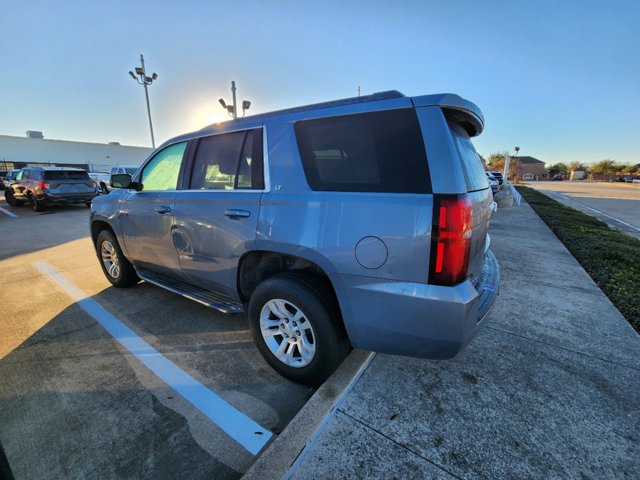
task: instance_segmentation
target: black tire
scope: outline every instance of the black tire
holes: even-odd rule
[[[92,203],[91,201],[87,201],[86,204],[87,207],[90,208],[91,208]]]
[[[8,205],[16,207],[17,206],[21,206],[25,203],[21,200],[16,199],[14,195],[12,190],[6,190],[4,195]]]
[[[43,212],[45,208],[42,202],[38,201],[36,197],[31,193],[29,193],[28,197],[32,207],[33,211],[38,212]]]
[[[109,192],[108,188],[105,183],[101,182],[100,185],[100,187],[102,194],[109,194]]]
[[[112,285],[119,288],[125,288],[137,284],[140,280],[130,262],[125,257],[115,237],[111,231],[107,230],[102,230],[98,235],[96,241],[96,251],[102,269],[105,275]],[[118,270],[116,274],[114,269],[110,273],[107,266],[102,254],[103,246],[108,250],[104,242],[109,242],[116,254],[115,262],[118,266]]]
[[[253,338],[259,351],[272,368],[285,377],[295,382],[310,385],[319,385],[331,375],[348,354],[350,347],[342,322],[337,302],[330,286],[323,278],[299,270],[276,275],[265,280],[254,290],[249,302],[249,320]],[[276,357],[265,341],[261,331],[260,322],[261,312],[271,300],[281,299],[301,310],[312,328],[315,348],[315,352],[310,362],[304,366],[296,367],[288,365]],[[291,347],[291,351],[300,354],[300,347]],[[288,340],[281,336],[279,345]],[[272,336],[271,340],[277,343],[276,336]]]

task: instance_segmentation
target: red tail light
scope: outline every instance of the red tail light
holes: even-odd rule
[[[44,190],[49,190],[50,188],[50,186],[48,182],[43,182],[39,181],[41,182],[37,182],[41,189]]]
[[[96,181],[92,181],[92,185],[94,189],[97,189],[98,187],[98,183]]]
[[[454,195],[448,196],[434,195],[434,212],[429,279],[429,283],[433,284],[450,286],[459,283],[465,279],[468,267],[472,233],[472,205],[470,199],[464,195],[460,196]]]

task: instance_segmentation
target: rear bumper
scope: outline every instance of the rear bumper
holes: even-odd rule
[[[446,287],[417,283],[397,282],[360,276],[338,275],[335,284],[347,332],[353,347],[386,353],[435,359],[453,358],[476,334],[482,321],[489,313],[497,297],[500,276],[499,267],[494,255],[489,250],[482,273],[476,287],[468,280],[454,287]]]
[[[46,205],[59,204],[67,204],[86,203],[91,201],[99,195],[98,191],[93,193],[71,194],[62,194],[58,195],[52,194],[43,194],[37,197],[38,201],[39,201]]]

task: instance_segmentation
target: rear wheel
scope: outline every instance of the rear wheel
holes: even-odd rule
[[[320,384],[329,377],[347,355],[350,347],[346,334],[342,326],[338,307],[329,288],[321,278],[302,272],[286,272],[269,278],[261,283],[252,294],[249,304],[249,317],[252,334],[258,349],[268,363],[279,373],[292,381],[313,385]]]
[[[8,205],[13,206],[21,206],[25,203],[21,200],[16,199],[12,190],[6,190],[4,195]]]
[[[31,193],[30,192],[28,197],[31,204],[32,208],[35,212],[40,212],[44,211],[44,205]]]
[[[102,230],[99,234],[96,241],[96,249],[104,273],[108,280],[116,287],[122,288],[134,285],[139,282],[139,278],[130,262],[124,256],[114,235],[108,230]]]

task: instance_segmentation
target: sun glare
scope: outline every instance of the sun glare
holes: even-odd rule
[[[228,120],[230,120],[230,118],[227,114],[220,112],[214,112],[208,117],[207,121],[207,125],[215,123],[219,123],[224,122]]]

